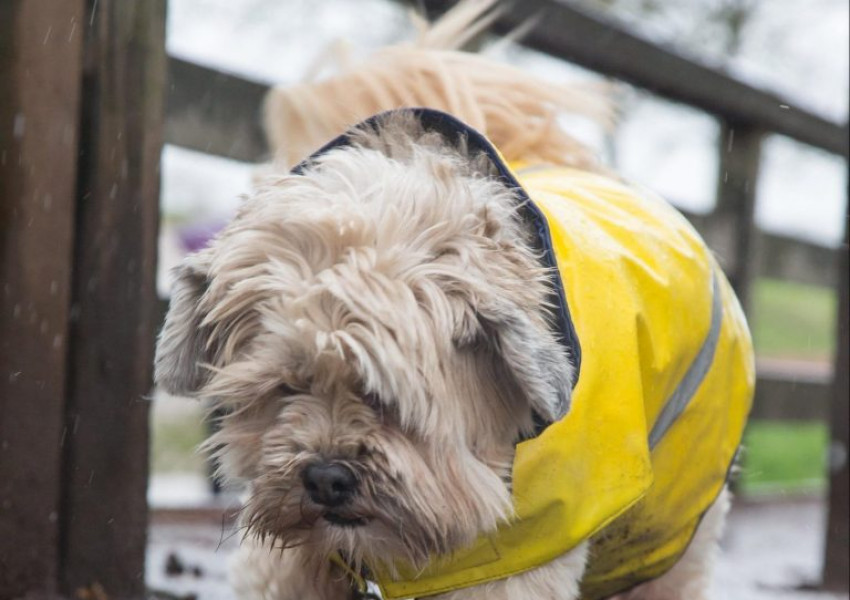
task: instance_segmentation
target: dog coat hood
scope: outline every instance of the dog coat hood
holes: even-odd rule
[[[514,518],[467,548],[434,559],[423,571],[398,565],[369,565],[370,575],[387,599],[423,597],[511,576],[547,563],[589,539],[591,544],[588,566],[582,582],[582,600],[601,599],[663,574],[683,555],[702,517],[723,487],[740,441],[753,394],[754,372],[751,343],[743,313],[730,286],[702,241],[683,217],[656,196],[605,176],[562,167],[507,164],[485,137],[447,114],[425,109],[413,110],[426,129],[436,129],[452,141],[463,136],[470,151],[486,153],[505,185],[512,187],[526,204],[521,215],[536,231],[543,261],[557,270],[553,284],[558,334],[581,370],[574,385],[571,410],[562,420],[542,425],[537,436],[517,443],[512,476]],[[318,152],[349,143],[343,135]]]

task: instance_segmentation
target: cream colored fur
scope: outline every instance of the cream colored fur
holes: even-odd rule
[[[349,597],[350,585],[344,574],[335,570],[327,560],[317,565],[315,560],[307,560],[299,549],[273,549],[252,537],[247,537],[229,564],[229,579],[236,597],[242,600],[316,600],[343,599]]]
[[[353,137],[352,146],[331,151],[310,163],[302,175],[287,174],[285,169],[262,178],[235,218],[208,248],[188,258],[178,272],[170,309],[157,347],[156,380],[171,392],[205,398],[224,411],[221,430],[206,443],[227,480],[248,483],[250,493],[242,514],[246,537],[231,572],[239,598],[274,600],[344,600],[350,592],[346,578],[326,558],[339,550],[354,564],[402,560],[422,566],[433,556],[465,546],[511,515],[510,473],[515,442],[532,431],[534,414],[550,420],[562,417],[569,405],[572,365],[549,327],[547,276],[527,240],[513,193],[490,176],[488,164],[459,144],[422,131],[414,118],[390,118]],[[453,50],[476,32],[493,2],[466,2],[412,46],[388,49],[328,80],[272,92],[267,103],[267,124],[280,166],[290,166],[350,125],[374,113],[404,105],[422,105],[449,111],[487,134],[509,158],[597,168],[591,154],[555,125],[560,110],[604,115],[606,101],[575,89],[544,84],[517,70]],[[440,596],[440,600],[577,600],[588,547],[584,545],[531,572]],[[724,499],[706,518],[685,558],[667,575],[623,597],[627,600],[694,600],[700,597],[726,505]],[[324,460],[344,467],[356,477],[357,491],[343,506],[329,507],[314,500],[304,486],[306,467]]]
[[[557,116],[564,113],[583,115],[602,123],[609,123],[612,117],[611,105],[601,85],[555,83],[544,81],[511,66],[477,55],[456,50],[478,30],[480,17],[487,24],[486,13],[495,1],[464,2],[433,27],[425,29],[415,44],[386,47],[359,64],[344,63],[337,75],[322,81],[309,81],[295,86],[275,88],[267,97],[265,111],[266,128],[279,168],[288,168],[307,157],[311,152],[357,123],[379,112],[400,107],[429,107],[450,113],[488,136],[508,160],[565,164],[587,169],[599,167],[593,153],[557,125]]]

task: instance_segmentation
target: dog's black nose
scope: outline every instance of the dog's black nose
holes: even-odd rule
[[[313,463],[305,468],[302,474],[304,486],[312,500],[318,504],[330,507],[340,506],[349,500],[357,488],[357,480],[353,471],[346,466],[336,463]]]

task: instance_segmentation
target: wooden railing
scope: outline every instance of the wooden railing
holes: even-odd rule
[[[268,158],[268,149],[260,123],[261,105],[270,85],[240,76],[205,67],[171,56],[169,60],[169,84],[166,123],[166,142],[186,148],[243,162],[258,163]],[[762,250],[756,272],[763,276],[825,286],[834,286],[836,281],[836,252],[833,248],[767,232],[755,231],[756,240],[754,245]],[[684,212],[699,230],[705,232],[710,226],[712,216]]]

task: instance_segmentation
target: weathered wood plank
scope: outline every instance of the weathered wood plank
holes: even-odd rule
[[[159,177],[166,68],[164,44],[165,28],[165,0],[87,0],[84,82],[73,297],[74,315],[71,331],[69,393],[68,403],[69,451],[65,474],[62,562],[64,591],[70,595],[77,589],[99,583],[110,598],[142,598],[147,514],[148,402],[145,397],[150,391],[156,312],[155,275],[159,202]]]
[[[756,256],[755,274],[766,277],[781,279],[807,284],[835,288],[839,272],[838,265],[839,251],[835,248],[817,245],[775,234],[757,232],[755,243],[757,249]]]
[[[260,83],[176,59],[169,58],[169,97],[165,133],[167,143],[245,162],[260,162],[268,156],[268,150],[260,124],[260,112],[264,95],[268,88]],[[757,232],[753,244],[758,248],[756,274],[819,285],[832,286],[835,280],[834,265],[835,249],[773,234]],[[701,231],[705,231],[706,216],[701,215],[684,213]]]
[[[850,242],[850,204],[845,211],[845,242],[840,254],[839,280],[837,286],[839,305],[837,340],[834,368],[835,377],[831,387],[831,409],[829,417],[831,438],[830,449],[830,484],[828,517],[823,574],[823,584],[827,589],[847,592],[850,588],[848,577],[850,570],[850,376],[848,368],[850,364],[850,258],[847,253]],[[848,179],[848,199],[850,199],[850,179]]]
[[[757,182],[759,174],[762,134],[760,130],[746,124],[723,122],[721,129],[721,137],[718,149],[720,155],[715,209],[706,217],[703,232],[708,244],[713,250],[737,294],[742,306],[746,309],[749,304],[750,285],[754,274],[755,260],[755,229],[754,218]]]
[[[760,373],[757,378],[754,402],[750,417],[751,420],[808,421],[824,422],[830,410],[830,383],[819,378],[813,378],[802,375],[796,376],[792,373],[784,373],[780,375]]]
[[[841,125],[802,109],[777,94],[757,89],[718,69],[707,66],[692,57],[686,58],[678,52],[649,41],[627,30],[613,20],[590,12],[562,0],[524,0],[510,4],[493,26],[495,32],[504,34],[533,18],[537,18],[535,26],[520,42],[524,45],[649,90],[663,97],[690,105],[733,122],[746,123],[756,128],[783,134],[800,141],[848,157],[848,130],[846,124]],[[453,4],[458,0],[427,0],[432,10]]]
[[[187,148],[249,162],[258,162],[266,158],[268,150],[261,124],[261,108],[268,86],[254,81],[207,68],[176,58],[170,58],[168,62],[169,77],[165,131],[167,141]]]
[[[71,276],[80,74],[82,61],[83,0],[67,0],[55,3],[26,0],[2,1],[0,5],[0,166],[0,358],[4,370],[0,374],[0,598],[18,598],[28,593],[52,594],[57,572],[58,521],[67,341],[67,322]]]

